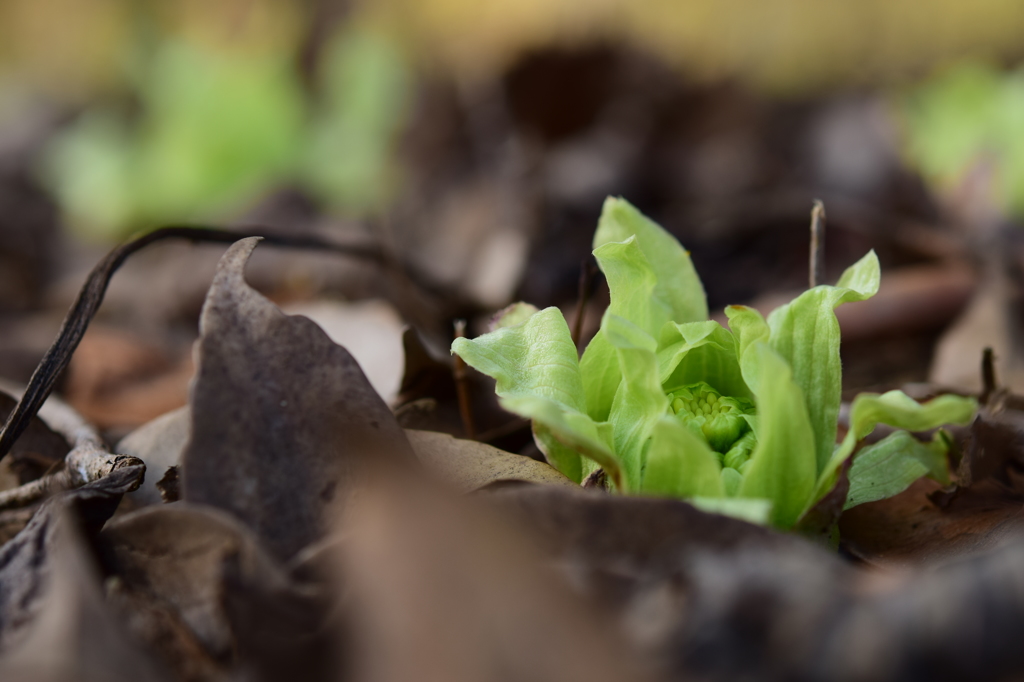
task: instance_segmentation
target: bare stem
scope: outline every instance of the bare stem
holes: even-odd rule
[[[983,351],[981,370],[983,387],[979,400],[982,404],[987,404],[989,400],[998,387],[996,377],[994,363],[994,355],[992,347],[986,347]]]
[[[455,381],[460,414],[466,438],[471,440],[475,438],[475,429],[470,401],[468,377],[466,364],[459,355],[454,354],[453,373]],[[466,321],[461,319],[455,321],[455,338],[461,338],[465,336]]]
[[[812,288],[824,282],[824,253],[826,216],[823,202],[815,198],[811,214],[811,224],[810,229],[811,233],[810,244],[809,271],[809,284]]]
[[[578,302],[573,324],[571,338],[579,353],[581,344],[582,330],[586,308],[588,301],[593,273],[590,261],[588,256],[581,264],[581,268],[578,287]]]
[[[72,450],[64,457],[64,468],[14,488],[0,492],[0,510],[23,507],[58,492],[78,487],[99,479],[122,467],[143,465],[143,461],[135,457],[111,453],[107,450],[95,429],[90,425],[69,406],[56,398],[50,397],[42,406],[39,413],[53,429],[73,444]]]

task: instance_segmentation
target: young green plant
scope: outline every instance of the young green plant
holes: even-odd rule
[[[531,421],[536,441],[551,464],[577,482],[602,467],[614,489],[623,493],[668,496],[689,500],[699,507],[789,529],[836,485],[844,464],[879,422],[910,431],[926,431],[948,423],[965,424],[977,409],[973,400],[947,394],[921,405],[899,391],[858,395],[852,403],[848,433],[837,445],[837,425],[841,394],[840,329],[833,310],[840,304],[868,299],[878,291],[880,263],[873,251],[845,271],[835,286],[815,286],[764,318],[756,310],[742,306],[727,307],[728,329],[709,319],[705,293],[689,256],[677,240],[622,199],[607,199],[594,238],[594,254],[607,279],[611,298],[598,332],[580,359],[561,311],[518,304],[499,320],[494,331],[474,339],[457,338],[451,349],[471,366],[494,378],[502,407]],[[850,470],[847,507],[897,494],[925,474],[948,482],[947,439],[941,434],[926,444],[902,430],[877,443],[862,447]]]

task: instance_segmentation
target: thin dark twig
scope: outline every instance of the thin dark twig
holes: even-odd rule
[[[822,200],[815,199],[811,213],[809,271],[809,286],[813,288],[824,282],[824,256],[826,216]]]
[[[580,347],[586,307],[588,302],[593,274],[592,265],[589,256],[582,261],[578,287],[578,295],[577,299],[578,303],[572,327],[571,338],[579,353],[581,351]]]
[[[453,371],[460,414],[466,438],[471,440],[475,438],[475,428],[470,397],[466,362],[457,354],[453,354]],[[455,321],[455,338],[461,338],[465,336],[466,321],[461,319]]]
[[[339,244],[311,235],[284,235],[256,226],[233,230],[192,226],[168,226],[153,231],[116,247],[93,268],[66,316],[56,338],[38,365],[17,405],[0,431],[0,460],[7,454],[50,394],[58,377],[66,367],[92,319],[102,302],[112,276],[129,256],[155,242],[171,238],[184,239],[197,242],[231,243],[255,234],[262,235],[266,244],[282,247],[328,251],[371,261],[382,267],[388,267],[391,263],[381,249],[372,245]]]
[[[995,393],[998,387],[994,364],[994,355],[992,347],[986,347],[983,351],[981,370],[983,386],[982,392],[978,399],[981,404],[987,404],[992,395]]]

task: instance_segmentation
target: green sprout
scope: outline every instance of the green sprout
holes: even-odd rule
[[[744,305],[727,307],[728,329],[709,319],[705,293],[689,256],[677,240],[622,199],[607,199],[594,238],[594,254],[608,281],[611,300],[598,332],[579,359],[563,314],[555,307],[540,310],[520,304],[489,333],[475,339],[457,338],[451,349],[477,370],[496,379],[496,392],[504,409],[531,420],[535,439],[551,465],[578,483],[601,468],[616,492],[685,498],[699,507],[789,529],[795,526],[838,483],[843,466],[879,422],[915,432],[969,421],[977,408],[974,400],[946,394],[921,405],[900,391],[858,395],[852,403],[848,434],[837,445],[837,424],[841,398],[840,329],[833,310],[841,303],[868,299],[877,292],[881,272],[874,251],[846,270],[835,286],[816,286],[764,317]],[[928,444],[900,430],[881,441],[861,448],[848,473],[850,486],[845,507],[895,495],[925,474],[948,484],[948,439],[942,431]]]

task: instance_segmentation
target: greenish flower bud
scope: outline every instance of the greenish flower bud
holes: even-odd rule
[[[753,432],[751,430],[737,440],[725,454],[723,460],[723,465],[729,467],[742,471],[744,466],[748,462],[756,442]]]
[[[723,396],[705,382],[699,382],[682,388],[669,394],[671,409],[684,425],[707,441],[711,448],[719,453],[726,453],[750,430],[744,415],[754,413],[753,404],[747,399]]]

